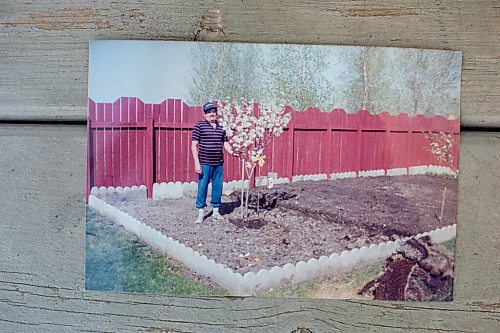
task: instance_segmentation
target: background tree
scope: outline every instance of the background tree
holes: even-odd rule
[[[363,90],[361,82],[363,78],[361,59],[361,47],[342,47],[335,52],[334,62],[330,64],[335,68],[332,75],[332,83],[334,94],[332,94],[332,106],[335,107],[342,108],[348,112],[353,113],[362,108],[362,102]]]
[[[333,92],[331,85],[327,79],[326,72],[329,68],[329,64],[327,58],[327,49],[321,46],[305,45],[281,45],[277,46],[271,46],[270,52],[271,52],[270,60],[267,65],[266,76],[267,98],[279,104],[289,105],[299,110],[312,106],[318,107],[325,111],[331,109],[331,96]]]
[[[393,113],[405,112],[411,115],[422,114],[428,116],[436,115],[455,116],[459,108],[460,76],[460,68],[461,58],[459,52],[407,49],[391,49],[386,58],[393,70],[390,88],[390,98],[392,105]]]
[[[191,57],[192,69],[192,79],[189,88],[188,103],[199,105],[211,100],[225,101],[238,99],[242,97],[248,100],[258,100],[262,99],[262,72],[263,68],[262,64],[262,53],[259,46],[255,44],[203,43],[199,47],[195,47]]]
[[[365,47],[360,47],[352,50],[344,54],[344,61],[349,69],[349,75],[345,77],[347,90],[345,93],[346,106],[350,112],[355,112],[360,109],[365,109],[372,113],[377,113],[381,111],[388,111],[391,107],[391,102],[389,93],[391,73],[386,70],[391,67],[386,61],[386,57],[387,49],[383,48]]]
[[[394,115],[404,112],[411,115],[422,114],[429,116],[437,114],[457,117],[459,108],[460,76],[460,66],[461,58],[458,52],[393,48],[298,45],[277,45],[210,43],[201,43],[196,45],[191,53],[192,77],[189,87],[188,103],[200,105],[209,100],[230,101],[243,97],[246,101],[268,102],[289,105],[300,111],[314,105],[326,112],[337,106],[351,113],[363,108],[372,113],[387,111]]]

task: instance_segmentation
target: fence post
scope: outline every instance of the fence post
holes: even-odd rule
[[[388,125],[387,121],[384,121],[385,128],[384,132],[383,151],[383,155],[382,168],[384,169],[384,173],[387,177],[389,168],[388,166],[390,157],[389,154],[390,153],[388,145],[390,144],[390,129]]]
[[[91,148],[92,144],[91,133],[91,120],[89,115],[87,118],[87,161],[86,186],[86,201],[88,204],[89,194],[90,196],[91,182],[92,178],[91,180],[92,173],[91,168],[92,164],[91,161],[93,160],[91,155],[92,151]]]
[[[289,134],[287,159],[286,168],[286,175],[289,179],[290,182],[292,182],[293,175],[294,169],[294,127],[293,123],[288,127]],[[293,118],[292,121],[293,122]]]
[[[363,108],[363,110],[358,110],[357,113],[358,119],[356,136],[357,136],[358,147],[357,154],[357,167],[355,171],[357,176],[359,177],[360,176],[360,172],[362,168],[362,161],[363,153],[362,155],[363,146],[363,142],[362,133],[364,122],[363,124],[361,123],[365,120]]]
[[[333,134],[332,127],[333,129],[332,121],[333,123],[332,111],[330,111],[329,117],[328,119],[327,134],[326,136],[328,144],[329,149],[326,150],[330,152],[330,155],[332,152],[332,148],[331,150],[333,139]],[[332,157],[328,156],[322,156],[322,158],[324,158],[328,161],[326,165],[326,170],[321,170],[321,173],[323,173],[327,174],[328,179],[331,173],[333,173],[334,166],[333,165],[334,162]],[[325,155],[324,149],[322,152]]]
[[[146,134],[146,177],[147,197],[152,199],[153,191],[153,185],[154,181],[153,177],[154,171],[154,121],[151,115],[148,115],[146,118],[147,127]]]
[[[412,137],[413,123],[414,115],[411,117],[409,117],[408,124],[408,128],[407,141],[408,145],[410,145],[412,141]],[[410,167],[410,163],[409,159],[411,151],[410,147],[409,146],[406,150],[405,157],[405,166],[408,176],[410,173],[409,171]]]

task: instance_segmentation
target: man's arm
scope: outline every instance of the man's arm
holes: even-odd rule
[[[198,152],[198,141],[193,140],[191,145],[191,149],[193,158],[195,165],[195,172],[201,174],[202,172],[201,165],[199,161]]]

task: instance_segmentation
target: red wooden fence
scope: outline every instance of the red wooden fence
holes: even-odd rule
[[[350,114],[341,109],[334,109],[330,112],[322,112],[315,108],[310,108],[302,112],[296,112],[291,109],[292,119],[282,135],[274,139],[264,153],[266,157],[266,163],[259,171],[263,176],[272,171],[278,173],[279,177],[312,174],[399,168],[422,165],[439,165],[438,161],[428,150],[429,144],[422,131],[453,133],[456,144],[453,149],[453,161],[458,169],[459,121],[439,116],[428,118],[421,115],[410,117],[406,114],[392,116],[385,112],[373,115],[365,110]],[[87,197],[92,186],[121,186],[146,185],[150,197],[153,183],[176,181],[195,181],[194,165],[190,149],[192,127],[196,121],[203,119],[202,106],[189,106],[178,99],[168,99],[159,104],[145,103],[136,97],[123,97],[112,103],[96,103],[89,98],[88,122]],[[241,179],[241,169],[236,158],[225,155],[224,181]]]

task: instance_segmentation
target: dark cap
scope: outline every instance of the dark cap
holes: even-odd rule
[[[203,109],[204,113],[206,113],[210,110],[213,109],[217,110],[217,106],[213,103],[209,102],[210,103],[207,103],[203,105]]]

